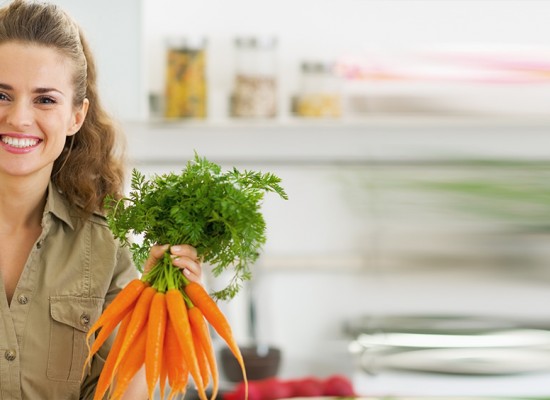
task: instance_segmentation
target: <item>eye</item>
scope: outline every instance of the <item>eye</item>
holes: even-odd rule
[[[8,101],[9,99],[9,97],[6,93],[0,92],[0,101]]]
[[[42,104],[56,104],[57,102],[55,99],[49,96],[41,96],[37,98],[36,102]]]

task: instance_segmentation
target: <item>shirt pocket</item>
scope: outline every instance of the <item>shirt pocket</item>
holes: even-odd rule
[[[82,379],[83,366],[88,350],[86,342],[86,334],[92,325],[100,316],[104,300],[99,298],[85,298],[74,296],[51,296],[50,301],[50,312],[51,318],[47,372],[48,379],[71,382],[78,382]]]

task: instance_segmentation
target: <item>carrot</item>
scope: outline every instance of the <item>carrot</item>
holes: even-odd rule
[[[131,318],[131,313],[128,313],[125,317],[120,326],[103,368],[98,380],[94,396],[94,400],[98,400],[102,399],[113,380],[115,373],[114,367],[129,323]]]
[[[136,303],[132,313],[132,317],[128,326],[127,331],[114,367],[116,369],[130,347],[132,346],[138,335],[146,325],[148,318],[150,305],[154,295],[158,292],[152,286],[148,286],[143,290]]]
[[[185,392],[186,387],[188,380],[189,370],[186,362],[173,325],[168,317],[165,335],[164,355],[165,355],[169,385],[171,386],[171,391],[169,396],[169,400],[176,394],[179,392]]]
[[[166,359],[166,354],[163,350],[161,368],[160,372],[159,383],[160,398],[165,400],[165,391],[167,376],[168,370],[167,372]]]
[[[111,397],[111,400],[117,400],[121,398],[134,376],[140,369],[143,365],[145,360],[147,332],[147,328],[143,328],[138,334],[131,352],[125,357],[123,359],[116,375],[116,382],[114,390]]]
[[[226,343],[239,363],[243,376],[243,381],[247,387],[247,377],[243,358],[239,348],[233,335],[231,327],[225,316],[218,307],[214,300],[210,296],[203,286],[196,282],[190,282],[184,287],[184,291],[194,305],[200,309],[206,319]]]
[[[202,349],[207,361],[212,378],[212,394],[211,399],[215,399],[218,393],[219,381],[219,377],[217,367],[216,357],[211,338],[210,333],[202,312],[198,307],[194,306],[188,309],[189,319],[193,335],[200,343]]]
[[[89,341],[91,335],[109,321],[117,320],[120,321],[124,318],[125,313],[137,300],[144,289],[150,285],[146,282],[136,278],[131,281],[123,288],[106,308],[96,322],[90,328],[86,336],[86,340]]]
[[[145,367],[146,379],[149,392],[149,398],[153,400],[155,386],[160,376],[165,332],[166,326],[167,312],[164,292],[156,292],[151,302],[149,312],[149,320],[147,324],[147,339],[145,359]]]
[[[93,343],[91,347],[89,345],[88,351],[88,355],[85,361],[84,366],[84,370],[88,366],[93,356],[100,348],[104,343],[119,324],[119,322],[117,319],[113,319],[106,322],[100,329],[99,333]],[[126,316],[126,314],[123,315]]]
[[[201,400],[208,400],[203,386],[196,354],[194,347],[192,332],[189,324],[187,308],[182,293],[177,289],[173,288],[166,291],[166,302],[169,316],[176,333],[178,340],[183,352],[185,360],[189,368],[189,371],[196,385],[199,396]]]
[[[207,387],[209,383],[210,374],[209,365],[203,348],[199,340],[198,340],[193,333],[193,342],[201,379],[203,387]]]

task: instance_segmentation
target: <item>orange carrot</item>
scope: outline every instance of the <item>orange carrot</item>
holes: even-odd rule
[[[196,282],[189,282],[183,289],[193,304],[200,309],[206,319],[226,343],[239,363],[241,368],[245,385],[247,388],[247,377],[243,358],[239,348],[233,335],[231,327],[225,316],[218,307],[214,300],[210,296],[203,286]]]
[[[184,391],[187,384],[189,371],[188,367],[185,361],[184,355],[171,320],[168,318],[165,335],[165,341],[164,350],[165,360],[168,377],[168,381],[171,388],[169,399],[170,399],[180,391]]]
[[[138,335],[146,325],[148,318],[150,305],[154,295],[158,292],[152,287],[148,285],[142,292],[135,305],[129,325],[116,362],[114,368],[116,369],[130,347],[132,346]]]
[[[115,373],[114,366],[120,350],[129,323],[131,318],[131,313],[128,313],[125,317],[120,326],[103,368],[99,377],[94,396],[94,400],[98,400],[102,399],[113,380]]]
[[[187,308],[182,293],[177,289],[173,288],[166,291],[166,302],[169,316],[179,342],[182,348],[185,360],[189,368],[189,371],[196,385],[199,396],[201,400],[208,400],[203,386],[196,354],[194,347],[192,332],[189,324]]]
[[[159,387],[160,397],[161,399],[165,399],[165,392],[167,377],[167,373],[168,373],[166,365],[166,354],[163,350],[161,367],[159,381]]]
[[[193,342],[201,379],[203,387],[207,387],[209,383],[210,374],[209,365],[205,353],[201,344],[199,340],[198,340],[193,333]]]
[[[84,366],[84,370],[88,366],[93,356],[100,348],[104,343],[119,324],[119,322],[116,318],[108,321],[100,328],[99,333],[95,339],[91,347],[89,345],[88,351],[88,355],[85,361]]]
[[[151,302],[149,312],[149,320],[147,324],[147,341],[145,359],[145,367],[146,379],[149,392],[149,398],[153,400],[155,386],[160,376],[165,332],[166,326],[167,312],[164,292],[156,292]]]
[[[108,321],[116,320],[121,321],[128,310],[137,300],[142,292],[149,284],[137,278],[128,283],[117,295],[109,305],[108,305],[99,318],[91,327],[88,332],[86,338],[88,342],[92,335]]]
[[[120,399],[126,390],[132,379],[144,364],[146,349],[147,329],[145,327],[138,333],[131,352],[128,353],[126,357],[124,357],[117,372],[114,390],[111,397],[111,400],[116,400]]]
[[[207,361],[212,379],[212,394],[211,399],[215,399],[218,393],[219,381],[219,377],[217,367],[216,357],[211,338],[210,333],[202,312],[198,307],[194,306],[188,309],[189,319],[194,338],[195,338],[199,341]]]

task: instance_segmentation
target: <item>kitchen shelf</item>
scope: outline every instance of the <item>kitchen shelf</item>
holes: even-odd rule
[[[329,120],[303,120],[290,118],[272,121],[230,120],[208,121],[168,121],[164,120],[128,121],[123,125],[127,133],[131,158],[137,164],[165,165],[179,163],[192,157],[195,150],[200,154],[220,163],[287,164],[356,164],[376,162],[447,161],[471,159],[513,159],[537,161],[550,161],[550,117],[509,117],[417,116],[389,115],[355,119]]]
[[[152,127],[163,128],[172,128],[193,127],[197,128],[232,127],[353,127],[359,126],[366,127],[375,127],[379,126],[392,127],[412,126],[417,127],[442,126],[489,126],[493,127],[506,126],[545,126],[550,127],[550,114],[546,115],[536,114],[532,115],[468,114],[462,114],[394,113],[374,113],[367,116],[332,118],[313,118],[288,116],[270,119],[222,118],[199,120],[201,119],[168,119],[156,117],[138,121],[128,121],[132,124],[144,124]]]

